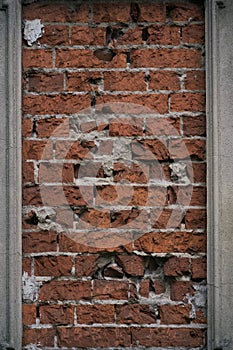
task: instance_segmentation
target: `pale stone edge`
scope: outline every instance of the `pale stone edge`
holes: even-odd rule
[[[8,255],[7,268],[6,266],[7,274],[6,278],[8,287],[7,294],[7,322],[6,346],[19,350],[22,348],[22,314],[21,309],[22,305],[21,290],[22,261],[21,246],[21,150],[21,0],[3,0],[2,5],[6,12],[7,34],[6,40],[7,60],[6,76],[7,86],[6,100],[7,110],[7,125],[8,123],[6,152],[7,160],[7,181],[8,187],[6,203],[0,203],[7,206],[7,241],[5,242]]]

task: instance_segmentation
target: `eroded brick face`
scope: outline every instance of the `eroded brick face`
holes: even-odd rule
[[[164,348],[173,347],[185,349],[206,347],[206,226],[205,81],[204,58],[204,1],[145,1],[134,2],[126,1],[84,2],[40,0],[23,6],[23,20],[40,19],[44,27],[43,35],[31,47],[23,40],[23,116],[22,125],[23,147],[23,271],[24,289],[23,316],[23,346],[27,349],[77,349]],[[108,61],[99,58],[98,51],[107,44],[113,59]]]

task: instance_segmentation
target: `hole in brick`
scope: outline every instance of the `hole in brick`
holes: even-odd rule
[[[140,8],[138,4],[138,3],[131,2],[130,11],[130,16],[133,22],[138,22],[138,21],[140,17]]]
[[[36,306],[36,318],[40,318],[40,315],[39,306]]]
[[[89,83],[93,85],[97,85],[101,83],[102,79],[101,81],[101,78],[95,78],[97,79],[93,78],[89,78],[88,81]]]
[[[31,211],[32,212],[28,213],[28,218],[25,219],[25,222],[32,225],[37,225],[39,221],[39,220],[35,212]]]
[[[96,103],[96,98],[95,94],[91,94],[91,107],[95,107]]]
[[[33,137],[37,136],[37,123],[35,119],[33,119],[32,134]]]
[[[149,82],[151,79],[150,78],[150,74],[148,73],[149,74],[145,74],[145,79],[144,77],[145,82]]]
[[[112,61],[112,59],[116,56],[116,52],[109,48],[101,48],[103,49],[98,49],[94,51],[94,52],[95,58],[96,56],[99,60],[108,61]]]
[[[142,41],[147,41],[150,35],[148,31],[148,27],[146,27],[142,29]]]
[[[105,34],[106,40],[105,40],[107,47],[111,41],[112,37],[111,39],[112,33],[112,29],[109,25],[108,27],[107,25]]]
[[[126,63],[130,63],[131,61],[130,56],[130,52],[129,52],[124,53],[126,54]]]
[[[77,179],[78,177],[80,166],[80,164],[74,164],[74,178]]]
[[[151,292],[155,292],[155,287],[154,289],[153,281],[151,280],[149,280],[149,291]]]

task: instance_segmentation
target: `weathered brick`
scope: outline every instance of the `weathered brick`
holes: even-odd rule
[[[43,301],[56,300],[75,300],[80,299],[89,300],[91,297],[91,286],[90,281],[69,280],[65,280],[61,281],[52,280],[52,281],[43,284],[43,285],[40,290],[39,299],[39,300]]]
[[[123,3],[125,4],[118,2],[120,3],[102,3],[101,6],[97,3],[93,3],[93,21],[97,23],[108,22],[125,22],[129,21],[130,17],[130,4],[128,3]]]
[[[164,281],[162,280],[156,279],[158,280],[154,280],[153,283],[154,294],[155,293],[157,295],[164,293],[165,293],[166,289]]]
[[[104,88],[105,90],[116,91],[145,91],[146,89],[145,76],[144,72],[105,72],[104,75]]]
[[[98,304],[94,305],[77,305],[77,322],[81,324],[105,323],[114,323],[114,305],[101,305]]]
[[[185,136],[205,136],[206,134],[206,119],[204,115],[200,115],[202,116],[192,117],[183,117],[183,131]]]
[[[61,4],[45,3],[32,3],[34,4],[29,4],[23,8],[23,18],[29,20],[38,19],[36,18],[41,18],[42,22],[88,22],[89,20],[89,7],[86,3],[75,4],[77,5],[66,3]]]
[[[45,45],[55,46],[58,45],[68,45],[69,43],[69,28],[68,26],[54,25],[46,25],[44,28],[44,32],[42,36],[39,40],[40,44]]]
[[[63,276],[69,276],[71,275],[72,263],[72,258],[67,256],[44,256],[40,257],[36,257],[34,260],[34,270],[35,275],[40,276],[56,276],[54,277]]]
[[[188,209],[185,215],[185,225],[187,229],[205,229],[206,227],[206,210],[204,209]]]
[[[90,107],[90,98],[87,94],[81,95],[75,95],[67,94],[65,95],[39,95],[41,96],[34,95],[30,95],[24,96],[23,101],[23,109],[24,113],[29,114],[37,114],[41,115],[46,114],[71,114],[79,112],[84,109]]]
[[[151,224],[153,228],[160,229],[171,229],[171,228],[175,229],[179,228],[181,223],[182,217],[182,211],[179,209],[169,209],[165,208],[163,209],[152,209],[151,212]]]
[[[52,68],[53,63],[52,62],[52,50],[36,49],[25,49],[23,50],[22,61],[23,67],[24,69],[29,68]]]
[[[191,306],[189,305],[160,305],[159,308],[160,320],[161,324],[186,324],[190,323],[190,318]]]
[[[29,274],[27,275],[31,275],[32,265],[31,267],[32,263],[32,259],[30,258],[22,258],[22,273],[26,272],[27,273]]]
[[[197,21],[203,21],[204,19],[204,10],[203,5],[192,3],[186,3],[182,2],[182,3],[173,4],[169,4],[167,7],[168,12],[170,20],[175,21],[190,21],[188,20]]]
[[[113,347],[130,346],[131,343],[130,338],[130,329],[123,327],[119,328],[109,327],[105,328],[101,327],[84,327],[72,328],[58,327],[58,347],[74,347],[78,344],[80,348],[80,346],[85,348],[92,347],[99,347],[104,348]]]
[[[140,283],[140,285],[139,292],[142,297],[148,298],[149,296],[150,281],[147,279],[143,279]]]
[[[104,299],[102,300],[110,299],[123,300],[127,300],[128,298],[128,290],[129,286],[127,281],[117,281],[111,280],[113,281],[103,280],[94,280],[93,293],[93,298],[96,299]]]
[[[111,118],[109,124],[109,135],[112,136],[139,136],[143,134],[143,119],[139,117],[135,118],[125,118],[119,117],[121,118]]]
[[[195,258],[197,259],[192,259],[191,269],[192,279],[205,279],[207,276],[207,263],[206,258]]]
[[[163,268],[165,277],[166,276],[170,276],[174,277],[179,276],[190,274],[191,266],[188,258],[184,258],[172,257],[164,264],[164,268]]]
[[[170,157],[174,159],[179,158],[177,159],[190,158],[193,160],[205,160],[206,155],[205,140],[201,139],[171,139],[169,142],[169,147]]]
[[[94,27],[74,26],[72,28],[71,41],[72,45],[105,45],[105,28]]]
[[[23,239],[22,237],[23,243],[23,252],[26,253],[50,252],[55,252],[57,249],[57,236],[56,232],[52,231],[42,231],[38,232],[28,232],[23,234]]]
[[[139,67],[143,67],[154,68],[152,67],[160,68],[164,68],[168,67],[173,68],[200,68],[201,64],[201,51],[196,49],[182,49],[184,48],[179,49],[175,48],[171,49],[165,48],[161,49],[160,47],[155,49],[135,49],[131,50],[131,56],[130,54],[131,62],[131,66],[136,68]]]
[[[23,182],[34,182],[35,178],[34,180],[34,163],[32,162],[23,162],[22,165],[22,176]]]
[[[185,111],[200,112],[205,111],[205,94],[201,93],[176,93],[171,95],[170,103],[170,107],[171,111],[181,112]]]
[[[143,2],[139,4],[140,10],[140,14],[139,21],[144,22],[165,22],[166,18],[166,12],[165,7],[163,4],[149,3],[143,3]]]
[[[62,91],[65,89],[63,88],[64,82],[64,75],[60,73],[31,73],[29,76],[29,91],[36,92],[45,92]]]
[[[185,80],[184,78],[185,88],[188,90],[205,90],[205,71],[200,71],[196,70],[198,71],[190,71],[185,74]]]
[[[183,187],[175,186],[171,186],[168,191],[169,195],[169,203],[172,204],[176,204],[186,206],[190,205],[191,206],[205,206],[206,204],[206,189],[205,187],[181,186]]]
[[[137,239],[134,243],[136,249],[149,253],[176,252],[190,253],[205,252],[206,250],[206,234],[197,232],[187,232],[183,231],[181,232],[177,231],[175,232],[161,233],[157,232],[153,232],[145,234],[141,238]]]
[[[123,305],[116,305],[116,319],[117,323],[128,324],[149,324],[156,323],[156,319],[155,312],[152,307],[150,309],[149,305],[131,304],[125,304]]]
[[[34,304],[22,304],[22,317],[23,325],[27,325],[36,324],[36,305]]]
[[[22,203],[24,206],[29,205],[42,206],[43,204],[42,198],[41,197],[40,188],[38,185],[34,185],[32,186],[27,186],[23,187],[22,194]]]
[[[171,283],[170,292],[171,296],[171,300],[178,301],[187,301],[187,297],[190,296],[194,295],[195,291],[194,286],[192,281],[175,281]]]
[[[202,23],[202,25],[191,25],[182,28],[182,40],[184,43],[193,44],[193,43],[198,44],[204,44],[205,38],[205,27]]]
[[[24,329],[23,332],[23,346],[30,345],[28,344],[33,344],[41,346],[46,346],[53,347],[54,345],[55,329],[51,328],[35,328],[29,329],[31,328],[27,329]]]
[[[179,90],[180,88],[180,82],[178,74],[176,72],[162,71],[150,71],[149,74],[149,89],[158,90]]]
[[[124,53],[118,51],[115,57],[109,62],[104,61],[97,58],[94,54],[94,50],[82,49],[58,49],[56,55],[56,66],[59,68],[71,67],[76,68],[126,68],[126,57]]]
[[[24,140],[23,143],[23,147],[22,154],[23,160],[31,160],[52,159],[52,145],[51,141],[47,141],[31,140]]]
[[[87,276],[91,276],[97,272],[98,268],[98,262],[99,256],[97,255],[86,255],[82,256],[77,256],[75,259],[75,275],[79,277]]]
[[[168,26],[154,25],[148,27],[148,31],[149,37],[147,41],[145,42],[149,45],[173,45],[175,46],[180,44],[180,28],[175,26]]]
[[[33,120],[31,119],[22,119],[22,137],[31,137],[33,132]]]
[[[97,89],[98,85],[101,81],[102,77],[101,72],[67,72],[66,75],[66,90],[71,92],[78,91],[92,91],[93,89]]]
[[[58,140],[57,142],[56,140],[56,158],[59,159],[80,159],[88,159],[92,158],[88,153],[95,145],[96,144],[92,141],[81,141],[83,142],[77,141],[72,141],[66,140],[68,141],[62,141]]]
[[[54,163],[44,162],[39,164],[39,182],[43,183],[44,182],[48,183],[50,182],[55,183],[53,182],[72,183],[74,180],[74,168],[73,164],[67,163]]]
[[[38,138],[62,137],[65,138],[69,136],[69,123],[68,119],[51,117],[52,118],[47,118],[39,119],[36,124],[36,129]]]
[[[142,160],[140,161],[147,160],[152,160],[157,161],[168,160],[169,156],[167,148],[163,141],[162,141],[158,139],[145,139],[143,140],[133,141],[131,146],[132,148],[133,156],[135,160]]]
[[[57,325],[61,324],[63,325],[68,324],[72,324],[74,319],[74,307],[72,306],[64,305],[43,305],[39,307],[40,316],[40,320],[41,324],[55,324]]]
[[[142,257],[135,255],[118,255],[116,258],[116,262],[122,267],[126,274],[128,274],[134,276],[143,276],[144,274],[145,269],[144,260]]]
[[[147,135],[160,136],[179,136],[180,134],[180,119],[171,117],[172,118],[155,118],[151,117],[153,118],[146,118],[146,127],[145,125],[146,133]]]
[[[206,163],[196,163],[192,162],[187,164],[187,170],[189,177],[193,177],[193,181],[197,183],[201,182],[204,183],[206,182]]]

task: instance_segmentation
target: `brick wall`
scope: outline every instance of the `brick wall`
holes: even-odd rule
[[[25,35],[23,54],[23,247],[23,344],[27,349],[62,348],[68,349],[109,348],[202,348],[206,342],[206,241],[205,133],[204,30],[203,1],[171,2],[100,2],[52,1],[46,0],[24,5]],[[110,61],[100,60],[106,41],[110,50],[106,54],[114,56]],[[28,33],[34,40],[32,44],[28,39]]]

